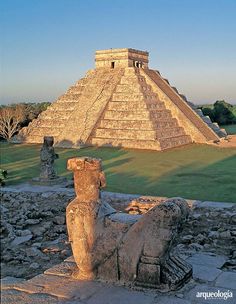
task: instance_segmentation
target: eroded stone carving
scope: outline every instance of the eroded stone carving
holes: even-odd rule
[[[54,140],[52,136],[45,136],[44,139],[43,145],[40,151],[40,178],[43,179],[54,179],[56,178],[56,174],[54,166],[54,161],[59,157],[58,154],[55,153],[53,145],[54,144]]]
[[[59,158],[58,154],[55,153],[53,145],[54,144],[54,140],[53,136],[46,136],[45,135],[44,140],[42,147],[40,151],[40,174],[39,178],[34,178],[31,182],[49,185],[53,184],[62,183],[66,181],[66,179],[61,177],[57,176],[54,165],[54,161]]]
[[[74,178],[76,197],[68,206],[66,211],[67,227],[73,253],[78,269],[74,272],[73,276],[79,279],[100,279],[123,283],[128,283],[145,287],[175,289],[183,285],[192,275],[191,266],[177,256],[172,256],[170,252],[174,238],[182,221],[186,218],[188,211],[188,206],[184,199],[169,199],[153,207],[144,214],[135,215],[123,213],[119,213],[108,204],[100,200],[100,189],[106,185],[105,176],[102,170],[101,160],[87,157],[82,158],[73,158],[68,160],[67,169],[74,171]]]

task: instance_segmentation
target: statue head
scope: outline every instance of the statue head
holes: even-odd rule
[[[44,136],[44,141],[43,145],[45,146],[52,147],[54,143],[54,137],[52,136]]]
[[[74,172],[74,181],[75,189],[77,197],[80,201],[86,202],[97,201],[100,196],[100,188],[106,187],[106,182],[105,175],[102,169],[102,163],[101,159],[99,159],[88,157],[79,157],[77,158],[72,158],[67,161],[67,169]]]

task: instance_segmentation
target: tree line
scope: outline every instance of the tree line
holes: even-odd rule
[[[228,103],[223,100],[218,100],[220,101],[216,101],[213,105],[203,105],[198,107],[202,110],[203,114],[209,116],[213,122],[217,122],[220,125],[225,125],[236,124],[236,105],[232,105]]]
[[[50,104],[49,102],[43,102],[39,103],[23,103],[7,105],[0,105],[0,138],[8,140],[18,133],[20,129],[28,125],[33,119],[37,118],[39,114],[43,111],[47,109]]]

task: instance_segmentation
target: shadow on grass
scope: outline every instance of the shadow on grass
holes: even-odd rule
[[[106,190],[109,191],[137,194],[172,197],[175,196],[180,196],[186,198],[200,200],[207,200],[227,202],[232,202],[236,203],[236,156],[232,156],[225,159],[214,163],[208,166],[205,166],[200,169],[196,169],[196,165],[195,163],[176,169],[156,178],[141,175],[140,172],[124,173],[108,173],[107,176],[108,184]]]
[[[90,156],[102,159],[107,179],[107,191],[163,196],[180,196],[192,199],[209,200],[231,202],[236,202],[236,193],[235,189],[236,179],[236,153],[235,149],[222,149],[204,145],[194,145],[180,148],[164,152],[148,151],[113,148],[96,148],[70,149],[54,148],[61,158],[55,162],[58,174],[62,176],[72,177],[72,174],[66,170],[66,162],[68,158],[79,156]],[[2,167],[9,171],[9,177],[7,181],[7,185],[15,184],[25,182],[39,175],[39,152],[42,145],[8,145],[1,146],[2,155]]]
[[[35,177],[39,176],[40,168],[40,153],[41,145],[28,145],[26,144],[18,145],[4,143],[1,147],[1,167],[8,171],[7,185],[12,185],[28,181]],[[117,159],[127,154],[126,151],[118,148],[113,150],[109,148],[102,148],[102,150],[95,147],[91,148],[75,149],[70,149],[54,148],[59,155],[59,160],[55,160],[55,168],[58,174],[70,178],[72,177],[72,173],[66,170],[67,159],[74,157],[87,156],[101,158],[103,162],[104,168],[106,170],[114,166],[120,166],[127,162],[131,161],[131,157],[122,159]]]

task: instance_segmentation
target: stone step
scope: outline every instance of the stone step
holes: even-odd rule
[[[156,129],[156,134],[158,139],[162,139],[171,137],[180,136],[184,136],[187,134],[183,131],[185,130],[181,127],[175,127],[173,128],[162,128]]]
[[[33,136],[29,135],[25,138],[24,142],[29,143],[43,143],[43,137],[47,135],[42,136],[38,136],[34,135]],[[55,143],[55,139],[54,137],[54,141]]]
[[[131,86],[126,84],[121,84],[117,85],[116,89],[116,93],[133,93],[152,92],[151,87],[152,86],[146,85],[140,85],[139,83],[135,83]]]
[[[75,93],[77,94],[81,94],[85,88],[87,86],[83,85],[84,86],[80,85],[73,85],[75,86],[71,86],[66,92],[66,93],[70,93],[75,94]]]
[[[80,98],[81,94],[75,94],[77,93],[73,94],[71,93],[67,93],[60,97],[60,100],[69,100],[67,99],[74,100],[78,100]]]
[[[63,110],[69,111],[73,111],[78,104],[79,103],[73,102],[67,102],[61,101],[57,103],[54,107],[50,108],[51,111],[57,110],[58,111],[65,111]]]
[[[30,131],[30,136],[32,137],[37,136],[35,137],[42,136],[55,136],[55,137],[59,136],[61,132],[56,128],[50,127],[52,128],[37,128],[37,129],[35,128]]]
[[[132,85],[132,84],[137,82],[141,84],[142,83],[146,84],[145,78],[143,76],[139,75],[136,75],[132,76],[122,76],[120,83],[121,84],[127,84]]]
[[[96,138],[96,137],[92,139],[91,143],[94,145],[100,146],[115,147],[120,147],[129,148],[140,149],[155,150],[160,151],[160,145],[157,141],[151,140],[133,140],[127,139],[129,140],[123,139],[112,139]]]
[[[63,120],[65,121],[59,123],[58,121],[47,120],[45,121],[36,121],[36,123],[32,126],[42,129],[54,129],[52,128],[59,130],[59,129],[62,130],[66,127],[65,126],[66,120]]]
[[[113,101],[109,102],[108,109],[111,110],[116,111],[114,110],[123,111],[139,110],[146,109],[166,110],[164,103],[160,102],[143,102],[145,101],[139,102],[135,101],[131,102],[120,101],[112,102]]]
[[[113,93],[112,97],[112,101],[130,101],[136,100],[138,101],[146,99],[151,100],[155,100],[157,99],[157,95],[154,93],[150,91],[151,92],[139,93]]]
[[[221,128],[222,129],[217,129],[219,130],[215,131],[218,135],[218,136],[222,138],[227,136],[228,135],[225,129]]]
[[[158,110],[152,111],[148,110],[138,111],[126,111],[128,112],[122,111],[114,111],[108,110],[105,112],[104,119],[123,120],[150,120],[150,118],[154,119],[154,120],[158,119],[163,119],[168,120],[166,119],[171,119],[172,117],[169,110],[161,111],[156,111]]]
[[[193,103],[189,101],[186,101],[187,103],[194,111],[198,109],[196,105]],[[184,98],[184,100],[185,100],[185,99]]]
[[[208,125],[210,126],[208,127],[210,127],[215,131],[221,130],[220,129],[220,128],[218,124],[217,125],[213,123],[212,123]]]
[[[47,133],[42,136],[43,135],[30,135],[26,137],[25,142],[28,143],[43,143],[43,140],[44,136],[50,136],[52,135],[49,133]],[[57,142],[57,136],[54,136],[54,144],[58,143]]]
[[[149,120],[150,118],[150,113],[147,111],[149,110],[144,111],[140,111],[132,112],[131,111],[124,113],[124,111],[114,111],[108,110],[105,112],[104,119],[113,120]]]
[[[179,94],[182,99],[186,102],[192,104],[192,103],[188,101],[186,96],[183,94]]]
[[[117,129],[110,129],[98,128],[95,132],[95,137],[108,139],[112,138],[119,139],[126,139],[145,140],[155,140],[156,138],[156,131],[152,130],[131,130],[125,129],[127,130]]]
[[[210,124],[212,124],[212,122],[209,116],[203,116],[202,118],[204,122],[205,122],[209,125]]]
[[[167,119],[167,120],[163,118],[161,119],[156,120],[152,123],[154,124],[154,128],[172,128],[179,127],[177,119],[173,118],[171,119]]]
[[[204,117],[204,115],[201,109],[196,109],[194,110],[200,117]]]
[[[209,127],[217,133],[219,137],[223,137],[227,136],[227,131],[226,133],[225,129],[219,128],[221,127],[217,124],[219,123],[209,123],[209,125],[208,123]]]
[[[127,67],[129,68],[125,68],[125,72],[124,75],[139,75],[140,74],[140,70],[138,68],[132,67]]]
[[[74,99],[66,98],[68,99],[64,98],[62,99],[58,99],[56,103],[57,104],[62,104],[66,106],[68,102],[69,103],[77,105],[78,104],[78,100]]]
[[[176,119],[166,120],[161,120],[157,122],[154,122],[146,120],[138,120],[140,121],[134,120],[112,120],[102,119],[99,126],[100,128],[111,129],[116,129],[114,128],[121,129],[138,129],[154,130],[162,128],[169,128],[178,127],[178,123]]]
[[[163,139],[159,139],[161,149],[168,149],[183,145],[186,145],[192,143],[191,137],[187,135],[183,135],[181,136],[177,136]]]
[[[156,110],[151,112],[150,113],[150,117],[158,122],[161,118],[161,120],[164,119],[173,119],[169,110],[158,111]]]
[[[100,123],[99,128],[110,129],[116,129],[114,128],[121,129],[135,129],[139,130],[141,129],[152,130],[153,128],[153,124],[151,121],[145,120],[138,120],[140,121],[132,120],[112,120],[103,119]]]

